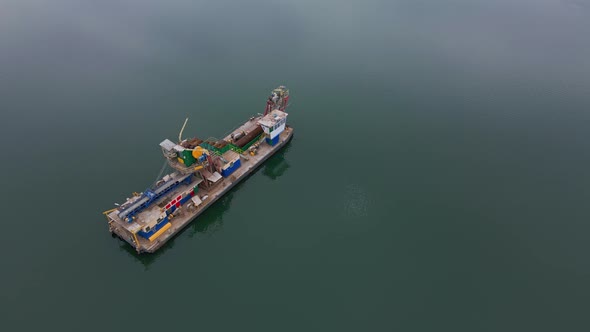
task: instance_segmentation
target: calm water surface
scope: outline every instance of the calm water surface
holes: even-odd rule
[[[1,165],[3,225],[0,318],[9,331],[59,327],[63,330],[156,329],[218,331],[584,331],[590,330],[590,225],[590,4],[583,0],[509,0],[289,1],[148,1],[0,0],[0,133],[4,146]],[[110,237],[101,211],[152,184],[161,166],[160,140],[175,137],[185,117],[190,117],[186,135],[220,136],[252,114],[262,111],[269,91],[281,83],[291,88],[290,124],[297,130],[290,145],[216,204],[156,255],[137,256],[126,244]]]

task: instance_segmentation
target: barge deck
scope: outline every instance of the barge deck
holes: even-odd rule
[[[129,227],[128,223],[117,216],[116,210],[109,211],[106,215],[109,220],[109,230],[123,240],[127,242],[136,249],[138,253],[152,253],[156,251],[168,241],[193,221],[197,217],[209,207],[222,197],[237,184],[249,175],[289,142],[293,135],[293,129],[288,126],[280,136],[279,142],[276,146],[261,145],[258,154],[254,156],[241,156],[242,160],[242,166],[235,171],[232,175],[227,178],[221,178],[210,190],[204,189],[199,190],[201,197],[206,197],[200,205],[178,209],[174,216],[170,221],[170,227],[167,227],[155,240],[151,241],[136,235],[128,230],[138,229],[142,226]],[[181,186],[176,190],[172,192],[170,196],[174,196],[195,185],[195,181],[189,184]]]

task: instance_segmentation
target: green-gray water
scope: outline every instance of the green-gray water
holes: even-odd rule
[[[2,262],[0,318],[5,331],[36,330],[53,326],[66,330],[155,329],[205,331],[586,331],[590,330],[589,195],[590,177],[590,6],[586,0],[310,1],[4,1],[0,1],[0,93],[2,156]],[[281,83],[291,89],[290,123],[296,132],[289,146],[227,195],[156,255],[137,256],[128,245],[110,237],[102,211],[152,184],[162,164],[159,141],[176,137],[186,115],[191,117],[185,135],[219,136],[252,114],[263,110],[269,91]]]

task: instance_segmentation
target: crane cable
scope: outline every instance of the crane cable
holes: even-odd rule
[[[189,119],[188,116],[185,120],[185,121],[179,133],[179,137],[178,135],[179,144],[182,140],[182,138],[181,138],[183,131],[184,130],[187,123]]]
[[[152,185],[153,188],[155,185],[161,177],[164,172],[166,169],[168,165],[168,161],[166,160],[165,160],[163,165],[158,175],[154,181]]]

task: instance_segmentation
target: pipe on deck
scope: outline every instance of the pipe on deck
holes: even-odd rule
[[[245,136],[241,138],[236,142],[233,144],[240,148],[244,147],[246,145],[255,138],[263,132],[262,128],[258,125],[252,131],[248,132]]]

